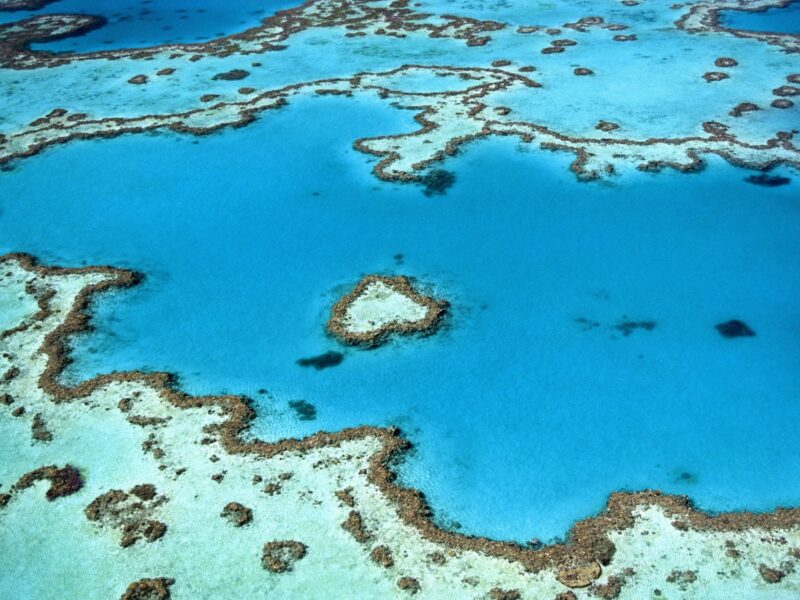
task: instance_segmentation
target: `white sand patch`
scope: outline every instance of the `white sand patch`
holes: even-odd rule
[[[358,334],[367,333],[377,330],[391,323],[414,323],[422,320],[427,316],[429,308],[415,301],[380,281],[376,281],[369,284],[362,293],[351,303],[346,312],[343,322],[345,329],[349,332]]]

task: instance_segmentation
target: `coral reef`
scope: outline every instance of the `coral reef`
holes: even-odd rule
[[[406,277],[386,277],[375,275],[369,275],[361,279],[353,290],[338,300],[333,306],[327,328],[329,332],[344,343],[369,347],[374,347],[385,343],[390,334],[432,334],[440,323],[446,311],[448,303],[420,294]]]
[[[289,540],[290,541],[274,541],[266,543],[263,548],[262,563],[264,569],[274,573],[283,573],[292,570],[294,563],[304,558],[308,548],[301,542]]]

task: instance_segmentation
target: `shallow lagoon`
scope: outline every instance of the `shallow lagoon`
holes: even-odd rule
[[[800,459],[792,447],[800,387],[800,277],[800,204],[796,174],[781,169],[793,182],[773,189],[744,182],[748,173],[716,161],[700,175],[626,173],[607,183],[578,183],[567,169],[571,156],[521,150],[511,139],[476,143],[444,166],[456,173],[456,183],[445,195],[426,197],[420,187],[380,183],[368,172],[375,160],[351,150],[355,137],[410,129],[412,114],[365,101],[315,98],[299,100],[247,127],[202,139],[162,135],[79,143],[46,152],[0,177],[0,251],[25,250],[49,262],[72,265],[107,263],[144,270],[149,279],[140,289],[106,297],[97,307],[97,332],[78,341],[73,379],[113,369],[149,368],[176,371],[190,392],[240,392],[255,396],[260,407],[256,433],[272,439],[367,423],[400,425],[417,447],[400,468],[405,481],[426,491],[440,521],[465,531],[521,540],[562,536],[573,521],[598,511],[611,490],[652,487],[689,494],[705,509],[765,509],[800,503]],[[398,342],[376,351],[342,350],[322,329],[331,303],[365,272],[415,275],[454,304],[446,329],[433,338]],[[724,340],[713,325],[735,316],[757,330],[756,338]],[[345,351],[342,364],[319,371],[294,362],[330,350]],[[302,399],[316,406],[316,420],[300,420],[288,403]],[[651,319],[657,326],[624,334],[618,324]]]

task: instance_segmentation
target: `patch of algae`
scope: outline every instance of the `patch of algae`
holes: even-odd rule
[[[0,556],[0,597],[122,597],[129,585],[144,579],[172,598],[332,598],[401,598],[412,594],[424,598],[619,598],[791,598],[800,594],[800,527],[776,518],[767,530],[730,516],[696,527],[709,518],[693,511],[669,511],[667,503],[635,506],[628,526],[607,528],[606,536],[616,548],[604,565],[582,569],[599,578],[589,586],[567,590],[557,565],[537,567],[461,542],[436,541],[420,524],[409,523],[395,498],[369,476],[376,466],[370,462],[389,438],[378,428],[268,445],[271,451],[254,452],[246,441],[235,448],[224,432],[226,404],[188,396],[175,403],[153,377],[117,373],[81,390],[61,387],[53,378],[53,337],[75,330],[84,290],[104,288],[121,273],[110,269],[57,270],[36,268],[28,258],[12,255],[0,259],[0,306],[23,291],[31,297],[19,326],[0,339],[0,373],[0,410]],[[160,537],[120,547],[118,528],[103,524],[138,512],[164,525]],[[48,501],[44,493],[55,480],[15,485],[27,473],[49,465],[77,468],[81,482]],[[233,502],[252,511],[252,519],[237,527],[225,513]],[[33,439],[32,424],[36,415],[51,434],[50,439]],[[114,519],[87,519],[88,514],[114,515]],[[37,301],[44,297],[47,310],[37,310]],[[573,587],[591,583],[571,579]]]

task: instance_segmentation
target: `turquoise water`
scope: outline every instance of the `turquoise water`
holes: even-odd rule
[[[201,42],[238,32],[256,25],[264,18],[281,9],[297,5],[290,0],[240,0],[236,2],[220,4],[217,0],[107,0],[100,2],[88,2],[84,0],[59,0],[38,11],[16,11],[8,13],[0,12],[0,23],[43,14],[58,13],[88,14],[103,17],[108,21],[105,25],[82,36],[69,38],[34,46],[39,49],[62,52],[83,52],[122,48],[142,47],[166,43],[184,43]]]
[[[168,135],[131,136],[54,148],[0,176],[0,251],[28,251],[49,262],[71,265],[106,263],[142,270],[148,278],[141,288],[105,297],[97,307],[97,331],[76,341],[76,362],[68,376],[77,379],[108,371],[138,368],[175,370],[190,392],[242,392],[258,399],[257,434],[273,439],[362,424],[399,424],[417,447],[401,466],[403,480],[426,491],[441,523],[469,532],[521,540],[562,536],[574,520],[597,512],[611,490],[652,487],[688,494],[707,510],[764,509],[800,504],[800,459],[792,442],[800,412],[800,276],[800,187],[796,171],[778,169],[791,183],[769,188],[744,181],[750,173],[715,160],[701,175],[624,173],[608,183],[579,183],[567,169],[571,156],[522,150],[510,139],[474,143],[443,167],[456,173],[455,185],[443,196],[426,197],[418,186],[380,183],[369,172],[375,160],[351,149],[355,137],[410,130],[412,113],[355,99],[303,98],[245,128],[198,139]],[[435,337],[397,342],[375,351],[345,350],[323,333],[329,306],[363,274],[374,272],[414,275],[454,305],[445,329]],[[754,338],[724,339],[713,326],[734,317],[743,320],[758,333]],[[295,362],[331,350],[345,352],[343,363],[320,371]],[[316,406],[316,420],[300,420],[289,403],[301,399]],[[655,321],[655,328],[622,332],[626,321]]]
[[[726,11],[722,13],[722,21],[724,26],[737,29],[742,29],[754,31],[800,34],[800,2],[795,1],[782,8],[774,8],[760,12],[736,11]]]

